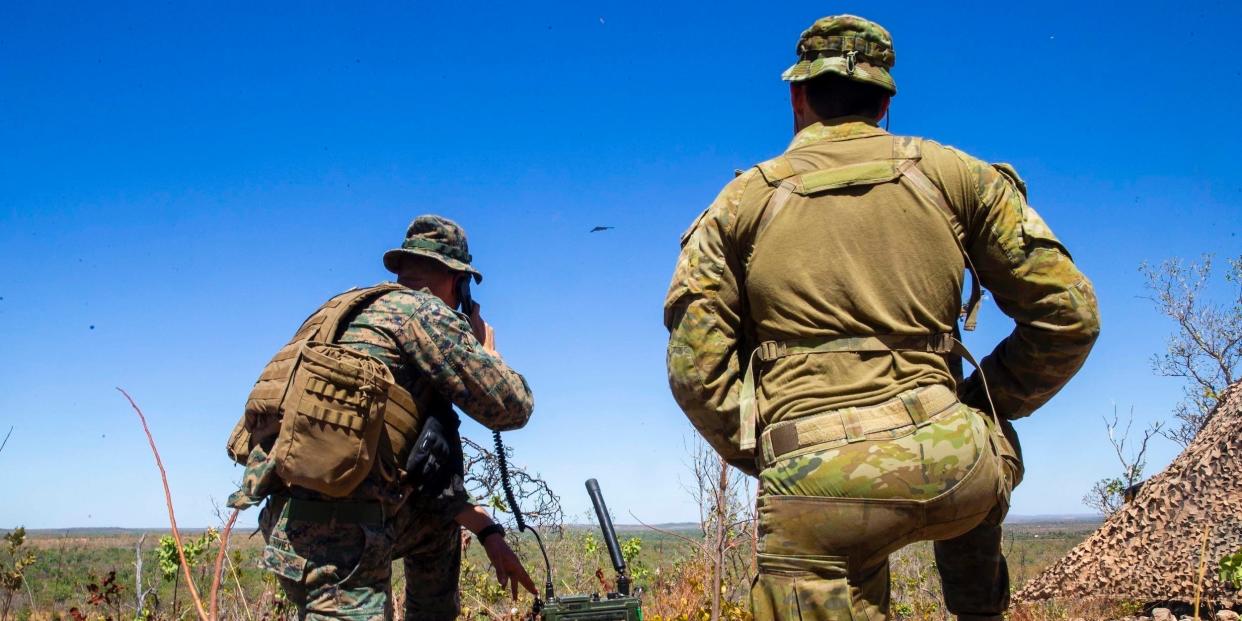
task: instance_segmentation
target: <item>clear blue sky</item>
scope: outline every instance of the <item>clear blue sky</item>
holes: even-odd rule
[[[1082,513],[1080,498],[1092,481],[1115,471],[1099,416],[1133,404],[1140,422],[1167,414],[1179,397],[1177,381],[1153,376],[1148,363],[1170,329],[1140,296],[1139,262],[1204,253],[1238,254],[1242,210],[1237,29],[1242,13],[1237,2],[1132,3],[1112,11],[1100,3],[675,3],[396,3],[362,8],[334,3],[110,3],[93,7],[10,2],[0,10],[0,432],[16,427],[0,458],[0,527],[157,526],[165,521],[160,482],[136,419],[114,386],[125,386],[145,408],[163,452],[184,525],[205,525],[240,475],[223,454],[224,441],[260,368],[310,310],[335,292],[387,278],[379,260],[416,214],[435,212],[463,223],[486,281],[476,289],[506,357],[527,376],[536,394],[536,414],[528,428],[508,435],[519,461],[548,476],[575,516],[589,508],[581,481],[597,476],[620,520],[674,521],[697,516],[682,490],[689,427],[666,389],[661,301],[677,254],[677,236],[734,172],[782,151],[791,136],[786,87],[779,80],[802,29],[824,13],[855,12],[884,23],[896,37],[898,95],[890,129],[950,143],[986,159],[1012,162],[1029,182],[1032,200],[1096,284],[1103,309],[1104,333],[1087,366],[1061,395],[1019,426],[1027,456],[1028,479],[1015,494],[1015,514]],[[970,344],[982,353],[1009,330],[1009,321],[990,307]],[[1152,467],[1162,467],[1177,451],[1166,441],[1153,448]],[[465,433],[485,440],[472,422]]]

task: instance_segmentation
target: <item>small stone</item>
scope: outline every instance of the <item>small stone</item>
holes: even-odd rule
[[[1216,621],[1239,621],[1239,614],[1231,610],[1221,610],[1215,614]]]
[[[1152,617],[1153,621],[1177,621],[1176,617],[1172,613],[1169,608],[1155,608],[1152,612]]]

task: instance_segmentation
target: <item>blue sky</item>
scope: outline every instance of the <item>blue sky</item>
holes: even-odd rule
[[[590,508],[581,481],[596,476],[621,522],[689,520],[698,515],[683,491],[689,427],[667,392],[661,300],[677,254],[677,236],[734,172],[783,151],[791,135],[786,88],[780,80],[801,30],[823,14],[852,11],[883,23],[894,35],[898,57],[891,130],[935,138],[986,159],[1012,162],[1027,180],[1033,202],[1096,284],[1104,317],[1103,335],[1084,370],[1051,404],[1020,424],[1028,478],[1015,494],[1014,514],[1083,513],[1080,498],[1092,481],[1115,471],[1100,416],[1134,405],[1138,424],[1167,414],[1180,396],[1177,381],[1153,376],[1149,362],[1170,329],[1143,299],[1139,262],[1241,251],[1242,183],[1234,153],[1242,137],[1234,103],[1242,93],[1236,33],[1242,10],[1232,2],[1103,4],[885,3],[387,3],[383,4],[125,3],[91,6],[8,3],[0,10],[0,429],[16,428],[0,459],[0,527],[159,526],[165,519],[160,482],[136,419],[114,387],[125,386],[145,409],[164,455],[183,525],[206,525],[240,474],[224,455],[223,444],[257,372],[308,312],[337,291],[387,278],[379,260],[417,213],[442,213],[465,225],[485,282],[475,290],[507,359],[527,376],[537,395],[532,424],[508,436],[518,461],[546,475],[576,516]],[[1008,320],[991,306],[969,343],[982,354],[1009,330]],[[1167,464],[1177,448],[1164,441],[1153,447],[1152,467]],[[482,428],[468,422],[466,434],[483,441]]]

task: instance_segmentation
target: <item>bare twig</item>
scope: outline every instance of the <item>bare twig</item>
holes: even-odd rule
[[[226,552],[229,540],[230,530],[222,531],[221,544],[221,553],[237,588],[237,595],[241,602],[240,608],[249,620],[253,621],[253,617],[235,565]],[[229,525],[236,520],[238,511],[234,511],[230,517],[225,518],[220,506],[216,505],[213,499],[213,511],[217,519],[223,524]],[[223,581],[223,574],[218,568],[217,573]],[[235,610],[233,617],[239,617]]]
[[[25,579],[25,576],[22,577],[22,582],[27,594],[30,610],[32,611],[39,610],[33,594],[29,581]]]
[[[1120,509],[1142,481],[1150,441],[1162,432],[1164,421],[1153,422],[1144,431],[1136,446],[1130,445],[1134,410],[1131,406],[1124,429],[1120,428],[1117,408],[1115,404],[1111,419],[1103,417],[1109,441],[1121,466],[1120,476],[1113,478],[1106,478],[1096,482],[1090,491],[1084,496],[1083,501],[1087,506],[1095,509],[1105,516],[1111,515]]]
[[[143,600],[145,596],[142,587],[143,564],[142,549],[147,533],[143,532],[140,536],[135,546],[135,585],[136,607],[136,614],[140,616],[143,609]]]
[[[486,611],[489,617],[493,619],[499,619],[506,618],[506,615],[489,606],[484,602],[472,591],[467,593],[474,601],[475,605],[479,608]]]
[[[241,601],[241,607],[250,621],[255,621],[249,605],[236,568],[231,558],[226,555],[226,561],[238,591],[238,596]]]
[[[1143,263],[1139,268],[1146,280],[1145,286],[1150,295],[1146,296],[1160,313],[1172,320],[1175,331],[1168,337],[1166,351],[1152,358],[1152,369],[1162,375],[1184,379],[1184,399],[1175,409],[1176,427],[1162,431],[1162,435],[1187,447],[1207,422],[1225,388],[1233,383],[1242,362],[1242,256],[1228,259],[1223,279],[1235,290],[1218,300],[1207,299],[1213,268],[1213,257],[1205,254],[1199,261],[1167,260],[1156,266]]]
[[[0,444],[0,452],[4,449],[7,444],[7,442],[13,431],[14,427],[10,425],[10,428],[6,434],[4,440]]]
[[[229,538],[233,527],[240,513],[240,509],[234,509],[222,530],[220,537],[220,548],[214,566],[213,577],[209,595],[210,619],[218,619],[218,595],[222,574],[222,565],[228,549]]]
[[[679,539],[696,547],[705,550],[703,542],[695,540],[678,533],[647,524],[639,518],[631,511],[629,513],[640,525],[653,531]]]
[[[146,435],[162,480],[173,539],[185,574],[188,589],[196,607],[199,617],[204,621],[215,621],[213,616],[208,616],[194,583],[189,564],[186,558],[180,534],[176,524],[174,508],[166,472],[143,412],[133,399],[124,389],[117,386],[117,390],[123,394],[139,417],[141,424]]]
[[[543,478],[509,462],[510,483],[527,522],[559,528],[564,518],[559,498]],[[465,465],[465,486],[470,497],[483,499],[492,504],[493,508],[512,515],[514,508],[506,506],[508,502],[499,500],[503,497],[498,457],[493,451],[463,436],[462,441]]]
[[[1210,524],[1205,524],[1201,546],[1200,563],[1195,595],[1194,614],[1195,621],[1199,621],[1199,610],[1207,563],[1207,556],[1208,540],[1210,528]]]

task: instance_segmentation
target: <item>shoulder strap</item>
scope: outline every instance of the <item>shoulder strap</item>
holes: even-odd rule
[[[917,165],[921,157],[921,141],[904,142],[899,139],[895,142],[894,151],[895,156],[901,151],[905,156],[898,165],[901,180],[906,182],[907,186],[934,204],[949,226],[955,242],[959,249],[971,278],[971,290],[969,300],[962,310],[965,317],[963,328],[968,331],[976,329],[979,306],[982,298],[981,284],[972,260],[965,246],[965,227],[960,224],[956,215],[944,194]]]
[[[785,206],[795,186],[790,179],[796,175],[791,163],[785,156],[779,156],[755,166],[767,184],[776,187],[776,191],[763,206],[761,210],[755,237],[757,239],[758,235]]]
[[[403,288],[403,286],[395,283],[385,283],[371,287],[350,290],[329,300],[316,314],[320,316],[317,329],[313,337],[309,339],[321,342],[330,342],[335,340],[341,322],[355,309],[365,303],[372,301],[385,294]]]

